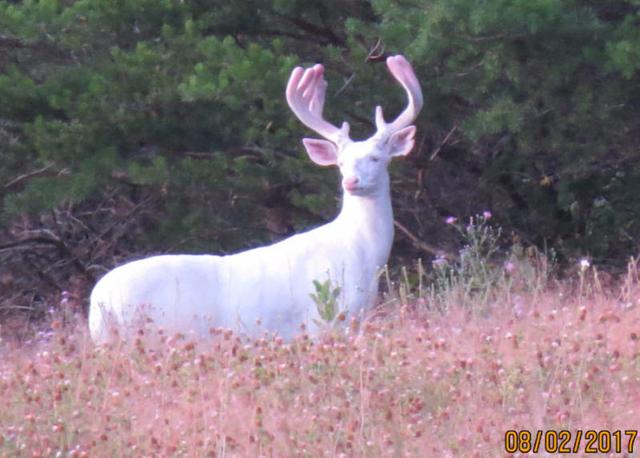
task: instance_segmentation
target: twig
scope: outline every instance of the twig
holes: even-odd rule
[[[5,306],[1,306],[0,308],[0,312],[8,310],[24,310],[33,311],[35,307],[16,305],[7,305]]]
[[[430,156],[430,161],[433,161],[437,156],[441,150],[447,143],[452,134],[457,130],[458,126],[456,125],[451,129],[439,145]]]
[[[45,231],[49,233],[49,234],[43,235],[38,235],[7,243],[4,244],[0,244],[0,251],[11,249],[24,245],[37,244],[44,244],[53,245],[60,248],[61,242],[58,238],[50,234],[52,234],[50,231]]]
[[[336,97],[342,93],[345,90],[355,77],[355,74],[351,74],[347,79],[343,85],[334,93],[334,97]]]
[[[37,170],[21,175],[15,178],[3,186],[3,189],[7,190],[16,185],[28,179],[42,174],[51,169],[53,165],[49,163],[49,165]]]
[[[381,60],[384,56],[385,51],[385,47],[380,38],[379,38],[374,46],[369,52],[365,59],[365,62],[372,61],[377,61]]]
[[[180,153],[188,157],[190,157],[200,159],[205,159],[212,160],[216,158],[216,153],[206,152],[186,151],[188,152]]]
[[[443,250],[441,250],[422,241],[414,234],[407,228],[396,220],[394,220],[394,226],[400,230],[406,237],[410,239],[414,246],[419,249],[435,256],[442,255]]]
[[[462,38],[472,42],[476,42],[476,43],[480,42],[498,40],[505,38],[508,36],[506,33],[500,33],[491,35],[483,36],[477,36],[473,37],[473,36],[460,35]],[[522,35],[513,35],[516,36],[524,36]]]

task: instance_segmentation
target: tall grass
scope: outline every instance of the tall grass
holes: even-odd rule
[[[134,343],[96,348],[87,339],[84,324],[61,326],[26,347],[3,343],[0,365],[0,455],[5,456],[393,456],[501,456],[506,429],[637,429],[640,400],[640,294],[636,264],[631,263],[627,277],[615,289],[595,285],[597,276],[591,267],[581,282],[571,285],[558,284],[544,291],[503,292],[499,302],[485,301],[493,312],[478,314],[469,307],[420,306],[416,301],[384,307],[356,333],[331,332],[313,341],[303,336],[288,345],[275,337],[246,341],[220,329],[211,343],[199,346],[181,336],[158,336],[152,347],[144,331]]]
[[[542,252],[533,247],[525,248],[516,240],[511,240],[508,250],[502,247],[502,230],[491,224],[492,213],[486,211],[460,222],[454,217],[447,218],[447,223],[458,233],[462,247],[455,256],[442,254],[436,257],[432,262],[432,269],[426,269],[420,259],[413,269],[402,268],[399,274],[391,275],[387,269],[383,272],[386,282],[386,299],[391,304],[421,304],[431,309],[446,311],[453,307],[463,307],[474,314],[487,312],[499,304],[511,305],[522,294],[535,296],[547,291],[553,284],[557,269],[554,251]],[[399,277],[395,283],[391,277]],[[580,273],[585,274],[584,268]]]
[[[327,333],[313,340],[304,335],[289,344],[274,336],[247,341],[224,330],[216,330],[210,343],[196,343],[183,336],[168,336],[152,328],[140,331],[135,341],[96,348],[87,337],[85,320],[66,309],[52,317],[51,329],[30,342],[18,344],[6,339],[0,345],[0,456],[64,456],[313,457],[325,456],[362,457],[476,457],[503,456],[506,430],[637,430],[640,401],[640,278],[636,261],[631,259],[626,275],[619,282],[606,284],[594,267],[584,262],[563,283],[552,279],[549,257],[516,247],[504,255],[487,248],[498,241],[484,219],[462,227],[465,236],[479,238],[464,245],[459,258],[446,259],[429,274],[421,265],[401,272],[397,283],[388,275],[384,304],[361,326],[327,326]],[[333,297],[328,289],[317,297],[321,306]]]

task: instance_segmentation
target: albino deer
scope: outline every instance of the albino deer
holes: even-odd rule
[[[387,58],[387,67],[408,94],[408,105],[395,121],[386,124],[381,107],[375,107],[376,134],[364,141],[352,141],[349,136],[349,124],[344,122],[340,129],[323,119],[323,108],[327,84],[323,77],[324,67],[319,64],[305,70],[299,67],[293,70],[286,89],[286,97],[289,105],[300,121],[326,139],[302,139],[307,152],[314,162],[323,166],[337,165],[342,175],[343,200],[341,211],[332,222],[268,246],[253,249],[229,256],[201,255],[160,255],[132,262],[113,269],[98,282],[92,291],[88,327],[95,342],[108,340],[110,327],[127,332],[147,320],[169,332],[195,333],[202,336],[209,334],[211,328],[228,328],[245,335],[256,336],[266,331],[278,333],[284,339],[291,339],[305,325],[311,334],[317,331],[320,317],[312,295],[316,292],[313,282],[330,280],[331,287],[340,288],[338,304],[349,317],[358,316],[373,305],[377,294],[379,271],[387,262],[392,244],[394,231],[387,166],[393,157],[408,155],[414,145],[415,126],[411,125],[420,111],[423,101],[419,83],[409,63],[402,55]]]

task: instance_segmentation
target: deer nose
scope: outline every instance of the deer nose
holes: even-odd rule
[[[343,178],[342,182],[345,189],[351,191],[357,188],[358,187],[359,179],[355,176],[349,176],[344,178]]]

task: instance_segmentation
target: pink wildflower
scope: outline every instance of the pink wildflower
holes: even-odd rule
[[[514,263],[510,260],[506,262],[505,261],[504,267],[505,271],[509,274],[513,273],[516,267]]]

